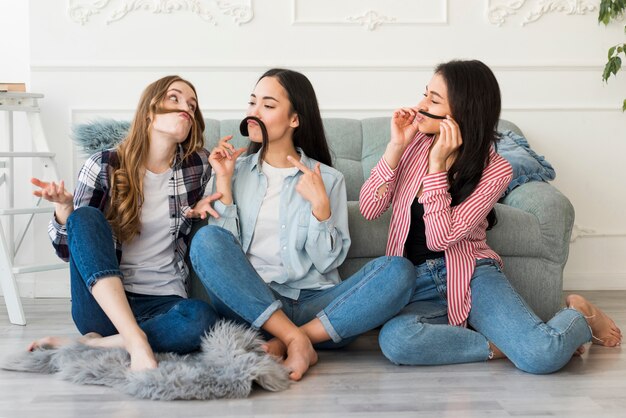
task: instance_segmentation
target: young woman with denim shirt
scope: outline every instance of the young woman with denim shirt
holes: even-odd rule
[[[32,183],[40,188],[33,193],[55,204],[55,213],[48,230],[58,256],[70,263],[72,317],[79,331],[85,335],[78,340],[92,347],[124,347],[130,355],[132,371],[157,367],[153,350],[186,353],[199,349],[201,336],[217,321],[217,315],[211,306],[203,301],[187,299],[186,286],[189,271],[184,259],[191,229],[191,217],[206,217],[206,213],[190,209],[210,191],[206,186],[210,177],[209,153],[203,147],[204,122],[193,85],[177,76],[168,76],[155,81],[144,90],[128,135],[116,148],[96,153],[87,160],[79,173],[77,186],[73,194],[66,190],[62,180],[59,184],[32,179]],[[71,342],[69,338],[47,337],[31,344],[30,350],[45,346],[60,346]],[[205,198],[214,201],[219,194]],[[218,216],[209,206],[206,210]]]
[[[235,161],[246,149],[236,149],[224,139],[212,152],[210,158],[215,174],[215,188],[223,196],[214,205],[221,218],[210,218],[209,225],[201,229],[193,239],[190,255],[193,266],[209,294],[219,314],[263,330],[273,338],[266,345],[267,352],[285,357],[291,379],[298,380],[318,360],[313,345],[330,348],[344,346],[360,334],[382,324],[399,312],[408,301],[413,286],[412,265],[403,257],[383,257],[369,263],[351,277],[342,282],[337,269],[345,259],[350,243],[348,224],[346,188],[343,175],[333,168],[313,87],[304,75],[290,70],[274,69],[268,71],[258,80],[250,99],[248,115],[259,119],[245,121],[251,141],[247,156]],[[267,144],[262,144],[262,127],[267,129]]]
[[[412,108],[402,108],[395,111],[391,123],[391,139],[382,158],[362,188],[360,196],[360,210],[367,219],[375,219],[393,205],[386,255],[407,256],[415,265],[414,275],[416,285],[409,304],[399,314],[384,325],[378,337],[382,351],[393,363],[411,365],[432,365],[482,361],[507,356],[519,369],[532,373],[549,373],[561,369],[574,354],[584,352],[583,344],[590,341],[608,346],[619,345],[622,337],[615,323],[599,309],[580,296],[571,294],[567,299],[567,307],[545,324],[532,311],[511,286],[501,270],[501,258],[486,244],[486,230],[496,223],[494,206],[511,180],[511,167],[495,150],[501,102],[498,83],[490,69],[480,61],[453,61],[438,66],[419,104]]]

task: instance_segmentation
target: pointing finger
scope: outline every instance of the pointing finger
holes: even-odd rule
[[[321,176],[321,168],[320,170],[321,165],[318,161],[315,166],[315,170],[314,170],[317,175]]]
[[[304,173],[309,173],[312,171],[311,170],[299,161],[290,156],[287,156],[288,161],[294,165],[297,168]]]

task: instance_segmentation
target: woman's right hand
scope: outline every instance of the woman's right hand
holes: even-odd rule
[[[418,130],[418,126],[414,123],[417,112],[417,109],[404,107],[406,108],[400,108],[394,111],[391,120],[391,133],[390,144],[395,146],[404,150],[414,138]]]
[[[73,200],[73,195],[65,189],[64,182],[62,179],[57,185],[55,182],[45,182],[36,178],[31,178],[31,183],[39,188],[39,190],[34,190],[32,194],[55,204],[55,217],[58,223],[62,225],[66,223],[67,219],[74,209]]]
[[[57,184],[54,182],[45,182],[36,178],[31,178],[31,183],[41,189],[37,190],[33,190],[33,194],[55,204],[66,207],[73,206],[73,195],[65,189],[63,179]]]
[[[391,137],[384,154],[383,157],[387,164],[392,170],[396,168],[404,151],[408,146],[415,136],[418,130],[418,126],[414,123],[417,112],[417,108],[400,108],[394,111],[391,120]]]
[[[229,142],[233,137],[232,135],[228,135],[222,138],[221,138],[218,144],[211,152],[209,158],[209,162],[211,165],[213,170],[218,177],[232,177],[237,159],[242,153],[246,151],[246,148],[241,148],[237,149],[231,144]]]

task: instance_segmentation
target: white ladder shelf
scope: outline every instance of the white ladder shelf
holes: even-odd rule
[[[0,215],[8,219],[6,234],[2,222],[0,222],[0,280],[10,322],[19,325],[25,325],[26,321],[20,298],[15,275],[64,268],[68,267],[66,263],[39,265],[15,266],[15,259],[24,238],[32,222],[33,216],[38,213],[53,213],[54,207],[39,207],[41,199],[37,200],[33,207],[25,208],[14,208],[14,158],[37,158],[42,164],[43,171],[42,178],[57,181],[59,178],[56,164],[54,159],[55,154],[50,151],[42,126],[37,99],[43,98],[42,94],[16,92],[0,92],[0,111],[5,112],[5,135],[7,146],[7,151],[0,151],[0,187],[5,189],[6,199],[0,208]],[[25,112],[31,132],[32,152],[14,152],[13,115],[16,111]],[[28,220],[18,235],[14,235],[14,219],[15,215],[29,215]]]

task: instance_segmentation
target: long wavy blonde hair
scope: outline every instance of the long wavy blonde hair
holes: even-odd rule
[[[143,190],[143,179],[145,172],[145,165],[149,150],[151,128],[154,115],[167,112],[163,107],[164,100],[171,84],[177,81],[183,82],[190,86],[197,98],[196,89],[191,83],[175,75],[164,77],[150,84],[142,93],[135,116],[127,136],[117,147],[117,161],[111,161],[112,170],[111,175],[110,205],[106,213],[106,217],[110,224],[115,235],[120,242],[128,242],[140,233],[141,228],[140,215],[144,199]],[[203,134],[205,126],[203,117],[198,104],[194,112],[193,122],[188,136],[182,144],[182,162],[204,146]],[[172,164],[175,160],[176,152],[172,156]]]

